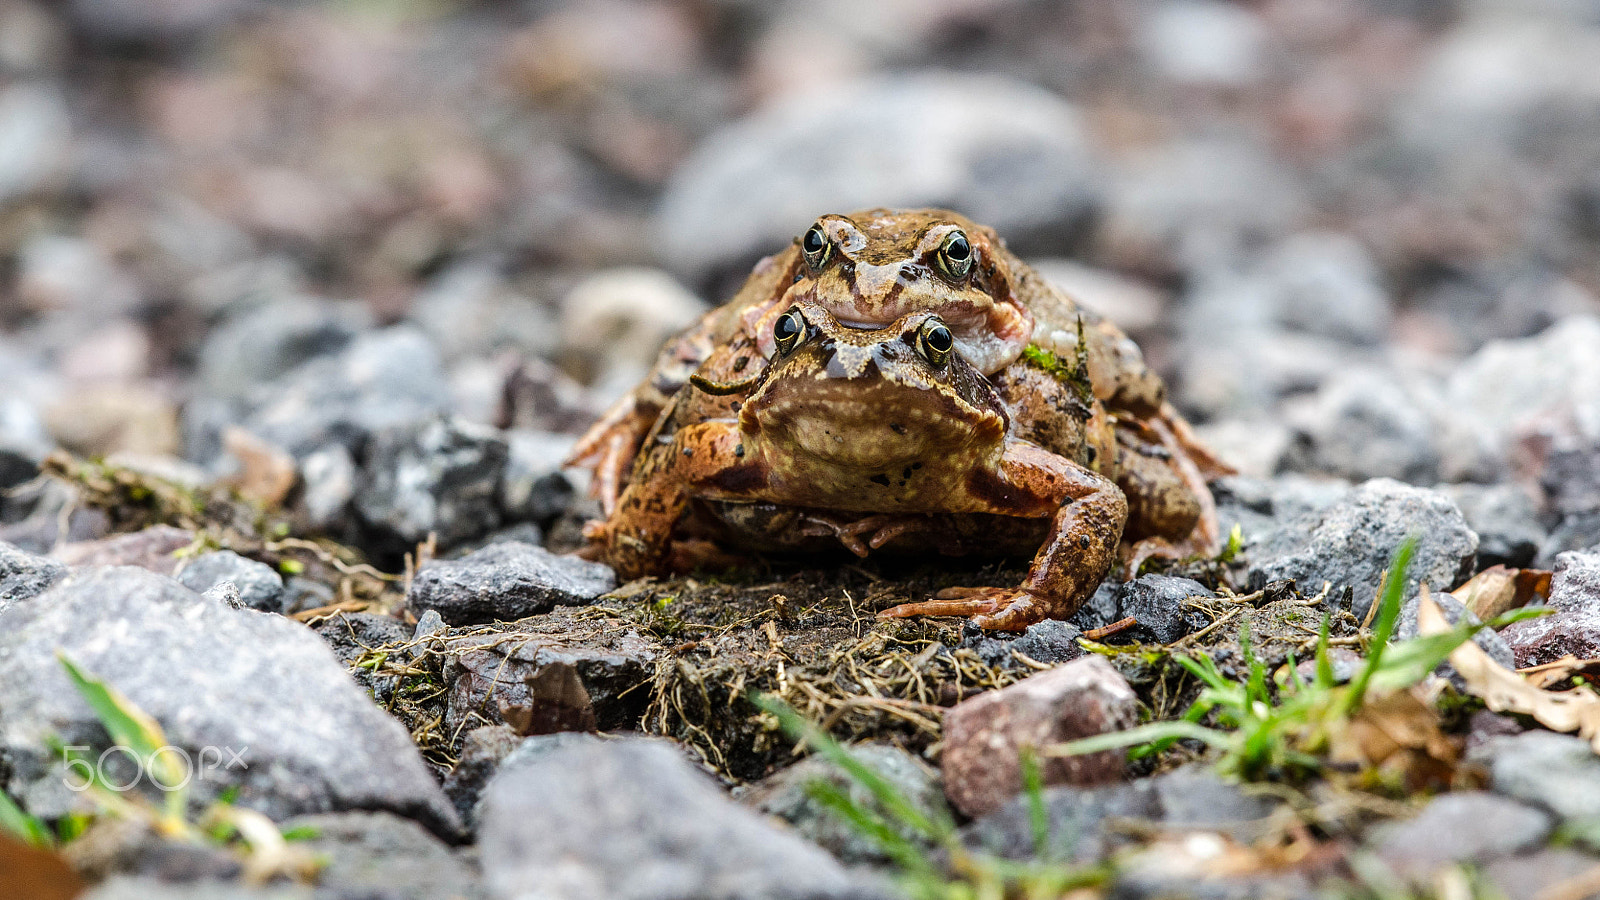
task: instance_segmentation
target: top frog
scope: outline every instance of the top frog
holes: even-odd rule
[[[1021,586],[948,589],[932,600],[895,607],[881,615],[968,615],[985,629],[1018,630],[1043,619],[1069,617],[1097,587],[1121,543],[1125,559],[1215,551],[1217,526],[1206,477],[1227,470],[1195,442],[1132,341],[1112,324],[1079,307],[1006,249],[994,232],[951,212],[874,210],[822,217],[786,250],[760,262],[738,294],[667,345],[650,376],[604,416],[575,447],[571,461],[592,467],[606,519],[587,526],[588,554],[608,562],[625,578],[691,568],[721,545],[757,550],[809,550],[840,542],[859,555],[880,547],[1001,554],[1038,550]]]

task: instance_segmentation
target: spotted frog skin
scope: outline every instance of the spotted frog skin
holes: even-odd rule
[[[1078,306],[1007,250],[995,233],[952,212],[875,210],[822,217],[786,250],[761,261],[737,295],[667,344],[650,377],[608,412],[578,444],[569,461],[592,468],[605,519],[588,525],[586,555],[610,563],[625,578],[679,571],[728,558],[728,551],[806,551],[841,545],[861,556],[875,549],[996,555],[1033,552],[1033,564],[1021,585],[946,589],[932,599],[884,610],[881,616],[964,615],[985,629],[1018,630],[1046,618],[1068,618],[1093,593],[1121,552],[1125,562],[1215,550],[1218,526],[1205,478],[1228,471],[1195,441],[1134,344],[1113,324]]]

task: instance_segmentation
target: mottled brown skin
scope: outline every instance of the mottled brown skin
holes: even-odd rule
[[[588,555],[605,560],[625,578],[683,570],[729,548],[806,551],[837,542],[860,555],[882,548],[1001,554],[1035,548],[1034,562],[1021,586],[946,590],[935,599],[888,609],[881,615],[964,614],[986,629],[1017,630],[1048,617],[1068,618],[1095,589],[1123,548],[1126,561],[1215,550],[1217,527],[1204,476],[1226,470],[1196,443],[1131,341],[1116,326],[1078,307],[1005,249],[995,233],[950,212],[870,210],[846,216],[824,216],[786,251],[762,261],[733,301],[709,314],[664,349],[650,378],[602,418],[576,447],[572,461],[592,466],[606,520],[590,523]],[[1023,357],[1030,343],[1056,356],[1049,373]]]

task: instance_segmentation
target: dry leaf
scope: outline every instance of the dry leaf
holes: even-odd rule
[[[1449,660],[1473,694],[1482,698],[1489,709],[1496,712],[1507,711],[1530,715],[1546,727],[1559,732],[1576,731],[1600,753],[1600,696],[1587,686],[1563,692],[1543,691],[1531,684],[1521,675],[1499,665],[1473,642],[1467,641],[1450,654]],[[1418,617],[1418,634],[1427,635],[1448,631],[1451,627],[1424,585],[1420,598]]]
[[[1415,689],[1393,693],[1364,703],[1349,719],[1342,732],[1332,737],[1331,756],[1335,762],[1356,764],[1400,774],[1411,788],[1450,785],[1460,754],[1460,743],[1442,732],[1436,711]]]
[[[1525,607],[1535,596],[1548,597],[1552,575],[1549,570],[1527,569],[1510,569],[1502,565],[1496,565],[1479,573],[1450,593],[1482,621],[1487,621],[1510,610]]]
[[[222,440],[225,451],[239,462],[239,471],[225,481],[243,497],[259,501],[270,510],[280,507],[296,483],[298,476],[294,458],[282,449],[237,426],[229,426],[223,431]]]
[[[1559,659],[1543,664],[1517,670],[1531,685],[1543,689],[1563,683],[1574,676],[1600,670],[1600,658],[1580,659],[1569,653]]]

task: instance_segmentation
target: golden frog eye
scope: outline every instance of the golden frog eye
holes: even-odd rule
[[[941,269],[952,279],[960,280],[966,277],[970,271],[973,263],[973,254],[971,246],[965,234],[960,230],[954,230],[947,235],[938,250],[937,261]]]
[[[809,267],[815,271],[820,270],[826,263],[831,255],[832,245],[823,231],[819,223],[811,227],[802,237],[800,243],[803,255]]]
[[[773,327],[773,336],[780,354],[788,354],[799,344],[805,335],[806,323],[798,309],[790,309],[776,320]]]
[[[954,346],[953,336],[949,330],[937,317],[925,321],[919,330],[916,350],[931,364],[937,368],[942,367],[948,362]]]

